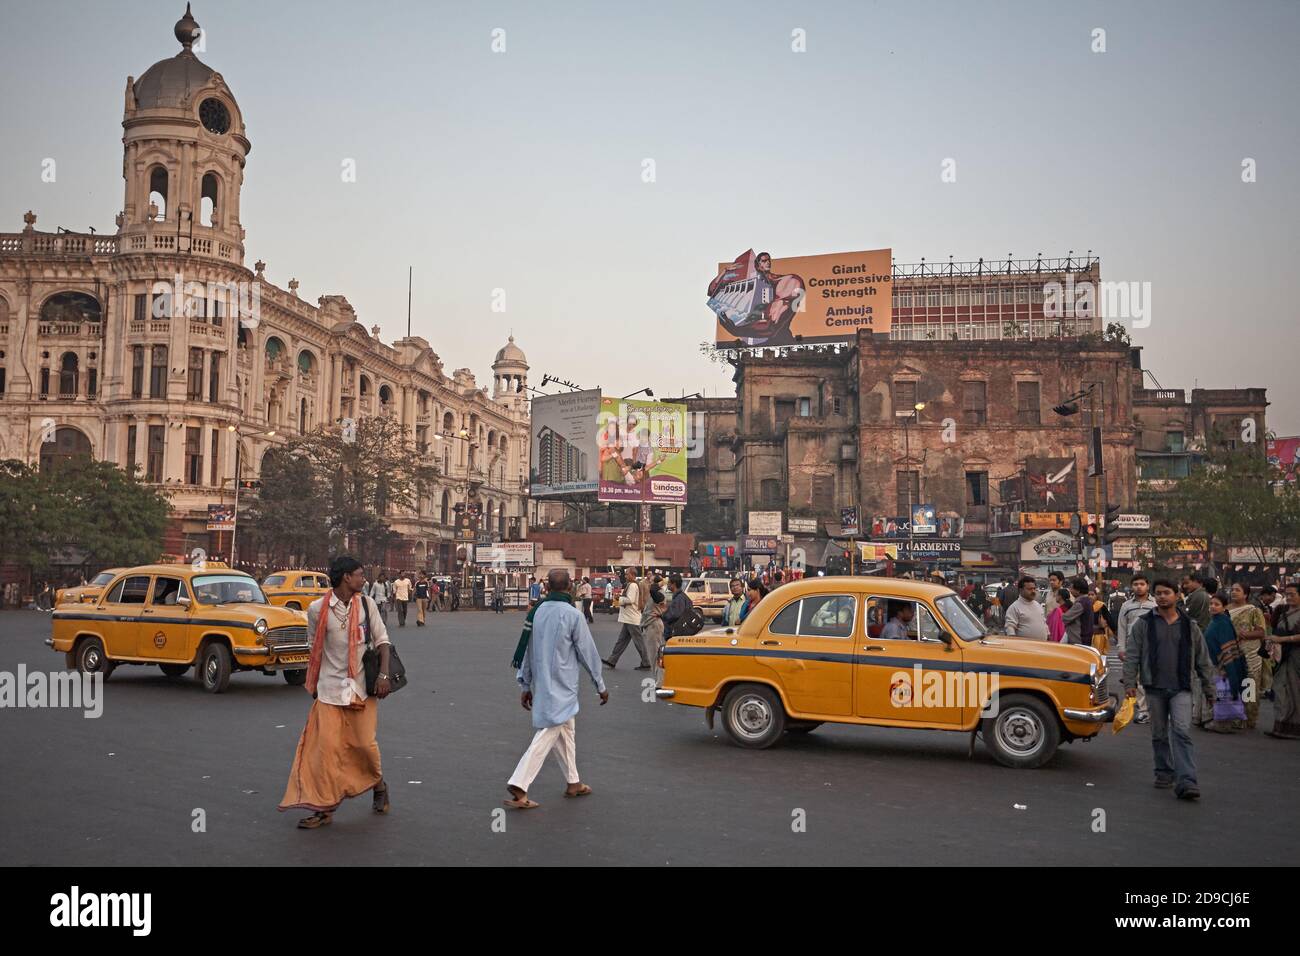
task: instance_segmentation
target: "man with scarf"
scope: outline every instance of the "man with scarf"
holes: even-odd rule
[[[373,810],[381,814],[389,812],[388,788],[382,776],[380,752],[376,740],[377,698],[385,698],[392,689],[388,675],[390,640],[376,604],[362,592],[367,587],[361,562],[344,554],[333,560],[328,573],[333,590],[310,604],[307,613],[307,632],[311,639],[311,652],[305,686],[315,699],[298,744],[280,811],[295,808],[312,810],[312,815],[299,821],[298,827],[309,829],[328,825],[342,800],[373,789]],[[373,698],[368,695],[362,658],[368,642],[379,651],[379,671]]]
[[[521,688],[521,705],[531,713],[535,734],[506,785],[510,796],[503,804],[516,809],[530,809],[540,805],[528,798],[528,790],[549,753],[555,749],[566,778],[566,798],[589,795],[593,790],[581,781],[576,767],[575,718],[578,711],[579,667],[587,671],[604,706],[610,697],[603,681],[599,652],[582,613],[575,607],[570,574],[566,569],[554,569],[548,575],[546,596],[529,610],[512,665],[518,667],[518,681]]]
[[[1152,584],[1156,607],[1132,622],[1122,681],[1128,697],[1135,697],[1139,683],[1145,689],[1150,717],[1156,788],[1173,788],[1178,799],[1195,800],[1200,797],[1190,730],[1192,719],[1192,695],[1199,690],[1211,709],[1215,698],[1215,677],[1200,626],[1177,606],[1178,591],[1170,580],[1160,579]]]

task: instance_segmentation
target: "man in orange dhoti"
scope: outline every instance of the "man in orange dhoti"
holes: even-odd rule
[[[280,811],[297,808],[314,811],[297,826],[309,829],[327,825],[343,800],[373,790],[373,810],[378,813],[389,812],[388,788],[382,776],[380,752],[376,741],[377,701],[392,690],[388,676],[390,640],[376,604],[362,593],[366,583],[361,563],[349,555],[335,558],[329,571],[332,590],[309,606],[307,613],[311,655],[305,686],[315,699],[298,744]],[[380,653],[379,674],[373,696],[367,696],[362,658],[369,633],[369,640]]]

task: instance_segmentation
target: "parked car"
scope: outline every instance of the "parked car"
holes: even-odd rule
[[[93,605],[66,605],[55,608],[52,617],[52,636],[45,644],[65,656],[67,665],[85,673],[101,672],[106,680],[119,665],[158,665],[167,677],[180,677],[193,666],[202,687],[215,694],[226,690],[233,671],[258,670],[269,675],[281,673],[290,685],[304,684],[310,651],[304,613],[270,605],[254,577],[231,569],[174,564],[141,566],[124,570],[112,579]]]
[[[94,603],[102,593],[104,586],[125,569],[119,568],[112,568],[101,572],[84,585],[59,589],[55,593],[55,604],[71,604]]]
[[[329,576],[322,572],[299,570],[280,570],[269,575],[262,581],[262,590],[271,604],[292,609],[305,611],[310,604],[330,589]]]
[[[1106,691],[1106,659],[1091,647],[991,635],[955,592],[945,586],[890,578],[818,577],[791,582],[764,598],[738,628],[714,628],[692,636],[670,638],[663,650],[664,676],[657,697],[704,709],[709,727],[719,712],[730,740],[743,747],[768,748],[788,733],[807,733],[826,722],[977,733],[997,761],[1009,767],[1034,768],[1048,762],[1062,741],[1091,740],[1112,717],[1118,701]],[[886,621],[908,605],[914,613],[903,640],[883,638]]]
[[[700,610],[706,620],[722,620],[725,607],[730,599],[730,578],[724,577],[687,578],[683,583],[684,590],[695,607]]]

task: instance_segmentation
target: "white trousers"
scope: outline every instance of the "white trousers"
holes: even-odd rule
[[[527,792],[549,754],[554,750],[568,784],[578,783],[580,779],[576,765],[575,718],[571,718],[563,724],[538,730],[514,771],[507,784]]]

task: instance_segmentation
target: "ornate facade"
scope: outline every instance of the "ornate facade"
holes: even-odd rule
[[[457,505],[476,504],[484,529],[507,537],[524,534],[528,464],[527,361],[513,339],[495,355],[493,390],[479,387],[469,368],[447,372],[425,339],[409,336],[388,345],[363,327],[343,295],[322,295],[315,305],[298,298],[296,279],[285,290],[266,280],[263,262],[247,269],[239,200],[250,145],[241,110],[222,76],[202,63],[191,48],[199,30],[188,9],[174,29],[183,50],[126,82],[123,124],[125,198],[114,236],[40,232],[30,211],[21,233],[0,234],[0,456],[36,463],[57,455],[88,454],[133,470],[169,492],[175,511],[167,551],[224,553],[229,545],[206,531],[207,505],[232,502],[236,478],[257,477],[265,452],[294,435],[370,414],[397,417],[443,474],[417,513],[392,517],[404,543],[390,561],[451,570],[455,560],[452,531]]]

